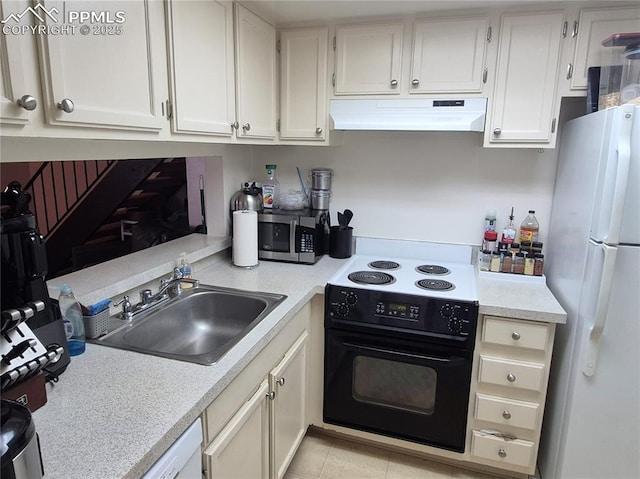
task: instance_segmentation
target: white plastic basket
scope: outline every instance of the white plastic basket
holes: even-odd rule
[[[83,316],[86,338],[96,338],[108,332],[109,326],[109,308],[95,315],[91,316]]]

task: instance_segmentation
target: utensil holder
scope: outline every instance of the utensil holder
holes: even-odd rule
[[[352,257],[353,245],[353,228],[351,227],[343,228],[339,226],[332,226],[330,229],[330,233],[329,244],[330,242],[329,253],[330,257],[341,259]]]

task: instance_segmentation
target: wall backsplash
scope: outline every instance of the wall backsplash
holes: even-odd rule
[[[295,167],[299,166],[304,176],[314,167],[330,167],[335,173],[332,184],[333,196],[331,201],[332,223],[336,223],[336,212],[349,208],[355,213],[352,225],[357,236],[379,237],[476,245],[480,243],[485,214],[488,209],[496,209],[499,229],[505,226],[511,207],[515,207],[515,223],[519,225],[529,209],[534,209],[540,223],[542,242],[549,222],[558,150],[512,149],[482,149],[482,135],[474,133],[374,132],[344,132],[340,145],[328,147],[254,146],[254,174],[257,179],[263,179],[266,163],[278,164],[277,175],[282,189],[300,189]]]

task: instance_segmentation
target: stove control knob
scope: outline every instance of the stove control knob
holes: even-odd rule
[[[448,303],[444,305],[441,308],[440,312],[442,317],[447,318],[452,318],[455,316],[455,312],[453,306]]]
[[[349,308],[347,304],[345,303],[339,303],[337,306],[337,313],[341,316],[348,316],[349,312]]]
[[[346,294],[346,301],[348,305],[356,305],[358,302],[358,297],[355,292],[351,292]]]
[[[449,330],[453,332],[454,333],[461,333],[463,328],[462,321],[455,317],[454,317],[449,320],[448,324]]]

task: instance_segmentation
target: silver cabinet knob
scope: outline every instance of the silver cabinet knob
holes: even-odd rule
[[[242,125],[242,129],[245,131],[250,131],[250,124],[248,123]]]
[[[394,79],[392,80],[391,80],[390,84],[392,88],[396,88],[398,84],[398,81]]]
[[[510,372],[507,376],[507,380],[512,383],[516,381],[516,376],[511,373]]]
[[[277,379],[276,382],[279,386],[284,386],[285,382],[285,378],[283,377],[281,377]]]
[[[419,84],[420,83],[418,79],[413,79],[411,83],[413,85],[411,86],[417,87]]]
[[[495,128],[493,132],[493,133],[495,136],[499,136],[501,133],[501,128]]]
[[[498,451],[498,453],[499,457],[504,458],[507,456],[507,452],[502,448],[501,447]]]
[[[508,410],[504,410],[502,414],[503,418],[508,420],[509,419],[513,416],[511,414]]]
[[[17,105],[28,111],[34,111],[37,106],[37,101],[33,96],[29,95],[25,95],[16,101]]]
[[[273,391],[270,391],[266,393],[266,397],[270,400],[274,400],[276,395],[277,394]]]
[[[66,98],[56,104],[58,105],[56,105],[58,109],[63,111],[67,113],[70,113],[74,111],[74,105],[73,101],[67,98]]]
[[[318,129],[317,127],[315,131],[318,135],[322,134],[323,130],[322,128],[318,127]]]
[[[236,121],[230,124],[230,125],[232,129],[236,129],[236,131],[239,127],[239,125],[238,121]]]
[[[513,340],[517,341],[518,340],[522,337],[521,336],[519,332],[513,331],[511,336]]]

